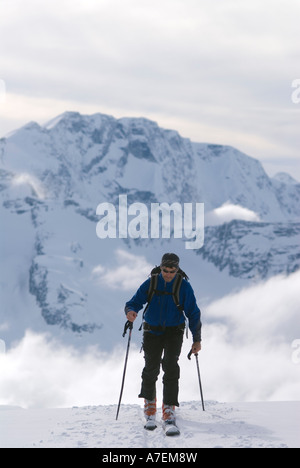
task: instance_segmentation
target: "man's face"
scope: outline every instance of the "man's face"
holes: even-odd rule
[[[175,268],[163,267],[162,266],[161,270],[163,278],[165,282],[171,282],[175,276],[178,270],[178,269]]]

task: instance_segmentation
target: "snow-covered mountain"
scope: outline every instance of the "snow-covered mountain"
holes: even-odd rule
[[[270,179],[260,162],[228,146],[192,142],[172,130],[162,129],[154,122],[141,118],[116,118],[100,114],[86,116],[67,111],[42,127],[32,122],[0,140],[0,177],[1,263],[0,291],[1,295],[0,329],[2,337],[8,343],[22,336],[26,328],[51,331],[69,341],[80,336],[83,342],[100,343],[105,349],[114,343],[122,328],[120,317],[125,302],[165,251],[177,250],[190,277],[197,295],[211,300],[246,284],[281,273],[288,274],[300,268],[300,185],[286,174]],[[120,194],[127,194],[128,203],[139,202],[150,208],[151,203],[205,203],[205,242],[201,250],[185,251],[183,239],[100,239],[96,236],[97,204],[107,202],[117,205]],[[214,289],[216,277],[222,286]]]
[[[239,220],[234,220],[228,223],[225,223],[219,226],[207,227],[206,232],[206,240],[202,249],[197,252],[205,259],[211,262],[220,270],[227,269],[230,275],[240,278],[265,278],[269,276],[283,273],[288,274],[298,271],[300,262],[299,251],[300,223],[258,223]]]
[[[55,199],[60,198],[66,203],[71,199],[84,209],[84,204],[90,204],[93,214],[95,205],[102,200],[115,200],[120,193],[127,193],[130,199],[147,202],[154,200],[170,202],[181,202],[200,201],[205,203],[206,213],[228,202],[252,210],[264,221],[294,221],[300,217],[300,186],[281,176],[273,180],[269,178],[258,161],[230,147],[217,145],[193,143],[188,139],[182,137],[175,131],[160,129],[157,124],[149,120],[128,118],[118,119],[100,114],[88,116],[67,112],[42,127],[35,123],[31,123],[22,128],[0,142],[1,172],[1,186],[12,178],[17,182],[24,182],[31,186],[32,192],[37,198]]]

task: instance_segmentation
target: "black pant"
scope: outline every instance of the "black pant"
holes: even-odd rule
[[[180,371],[178,361],[181,351],[183,339],[183,330],[175,327],[170,327],[165,330],[163,334],[158,336],[148,331],[144,332],[143,348],[144,352],[145,364],[142,374],[142,383],[141,390],[139,397],[151,400],[156,399],[156,383],[160,370],[160,363],[164,372],[163,379],[163,404],[179,406],[178,399]]]

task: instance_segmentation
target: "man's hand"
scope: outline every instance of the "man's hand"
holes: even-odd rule
[[[192,346],[192,352],[193,354],[197,354],[201,349],[201,342],[194,342]]]
[[[127,320],[131,321],[129,322],[134,322],[137,316],[137,313],[134,311],[129,311],[126,316],[127,318]]]

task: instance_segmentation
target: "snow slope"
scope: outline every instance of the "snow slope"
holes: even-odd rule
[[[122,448],[125,454],[128,448],[173,448],[177,449],[200,448],[300,448],[300,402],[288,402],[222,403],[214,401],[206,401],[206,411],[203,413],[200,401],[183,402],[177,412],[177,420],[182,434],[175,438],[166,438],[160,425],[153,433],[146,432],[143,428],[143,409],[138,405],[122,405],[118,421],[115,420],[117,405],[77,407],[60,409],[30,409],[26,410],[16,407],[0,406],[0,447],[30,448]]]

